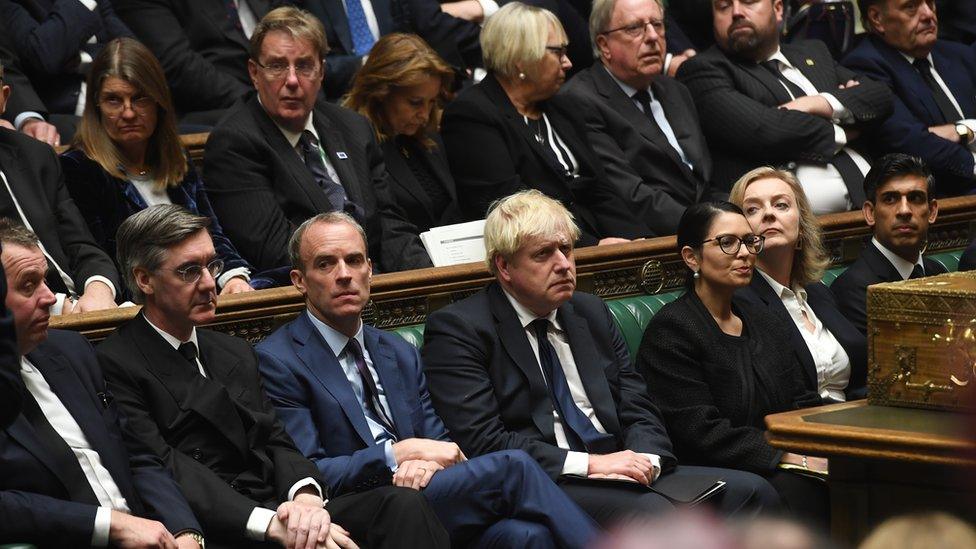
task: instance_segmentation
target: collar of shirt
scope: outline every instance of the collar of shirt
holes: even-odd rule
[[[343,353],[350,338],[324,323],[308,310],[305,311],[312,323],[325,340],[330,349],[337,358]],[[359,343],[361,348],[365,350],[363,331],[363,324],[360,318],[359,327],[354,337]]]
[[[159,333],[161,337],[175,349],[178,350],[180,345],[185,342],[181,341],[155,325],[144,315],[146,321],[155,331]],[[198,342],[195,327],[192,327],[190,338],[186,341],[193,343],[197,348],[199,353],[200,348]]]
[[[610,76],[616,83],[629,98],[633,99],[634,94],[638,92],[639,90],[627,84],[620,80],[604,65],[603,67],[607,72]],[[654,95],[649,86],[646,89],[651,96],[651,100],[654,100]]]
[[[913,263],[905,260],[884,246],[874,237],[872,237],[872,243],[885,257],[895,268],[901,276],[903,280],[909,279],[915,265],[921,266],[924,272],[924,264],[920,253],[917,261]]]
[[[801,305],[805,305],[807,301],[807,293],[805,289],[801,287],[794,289],[783,285],[778,282],[769,275],[758,268],[754,270],[761,275],[771,287],[776,294],[781,300],[785,297],[795,297],[799,301]]]
[[[781,48],[777,47],[776,51],[768,57],[765,61],[769,61],[773,60],[777,61],[786,67],[795,68],[788,60],[782,52]]]
[[[899,53],[909,64],[913,64],[917,58],[911,56],[899,51]],[[934,71],[934,60],[930,52],[925,58],[929,61],[930,66]]]
[[[520,303],[510,293],[503,289],[504,294],[514,309],[522,327],[526,328],[536,319],[541,318]],[[562,331],[561,326],[557,319],[557,309],[545,316],[557,330]]]
[[[28,372],[33,372],[37,371],[36,367],[32,364],[26,356],[21,356],[20,365],[22,370]]]

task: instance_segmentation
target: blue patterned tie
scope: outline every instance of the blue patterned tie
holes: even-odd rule
[[[375,38],[372,33],[368,25],[365,13],[360,0],[346,0],[346,13],[354,48],[355,53],[360,56],[366,55],[368,53],[375,42]]]

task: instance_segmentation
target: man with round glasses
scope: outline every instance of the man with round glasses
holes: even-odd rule
[[[432,266],[414,228],[389,196],[386,168],[372,128],[364,117],[347,109],[317,101],[326,70],[325,59],[328,47],[321,22],[309,13],[290,6],[272,10],[257,26],[251,38],[250,78],[258,93],[239,105],[215,129],[206,145],[204,172],[211,203],[225,231],[244,258],[259,270],[282,268],[282,283],[286,283],[288,268],[287,242],[290,235],[304,220],[321,212],[346,211],[362,224],[370,240],[369,254],[379,271],[393,271]]]
[[[594,55],[601,61],[582,71],[565,85],[565,92],[581,99],[584,104],[589,138],[620,194],[630,198],[632,209],[659,235],[674,234],[681,215],[690,204],[712,197],[709,185],[712,168],[710,156],[691,95],[683,85],[662,73],[666,50],[663,6],[659,0],[594,0],[589,23]]]
[[[254,352],[247,341],[197,327],[214,322],[216,306],[216,277],[222,268],[208,230],[210,218],[193,214],[177,205],[157,205],[132,215],[120,226],[117,238],[118,259],[134,300],[144,305],[142,311],[99,346],[98,355],[110,389],[140,440],[169,465],[209,539],[237,548],[255,543],[291,547],[355,547],[352,538],[371,546],[447,547],[447,534],[422,497],[411,490],[387,487],[327,499],[331,490],[315,466],[296,449],[263,392]]]

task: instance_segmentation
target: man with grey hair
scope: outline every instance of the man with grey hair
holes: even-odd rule
[[[383,156],[369,121],[350,110],[317,100],[327,66],[323,61],[328,49],[322,23],[312,15],[295,7],[280,7],[267,14],[256,27],[251,38],[251,58],[247,64],[257,94],[236,107],[212,132],[204,157],[204,174],[211,203],[225,230],[243,257],[259,270],[275,269],[288,265],[287,242],[294,229],[307,218],[321,212],[342,211],[352,214],[362,225],[370,238],[370,255],[376,263],[377,270],[386,272],[433,266],[419,239],[417,228],[407,221],[391,198]]]
[[[677,464],[668,434],[641,376],[633,368],[627,346],[606,304],[595,296],[576,291],[574,243],[579,230],[568,211],[559,202],[536,191],[524,191],[495,202],[485,221],[486,258],[496,280],[485,289],[431,314],[426,323],[422,353],[432,401],[455,440],[468,455],[479,455],[518,448],[530,454],[570,497],[604,527],[636,514],[665,512],[673,506],[666,494],[689,490],[702,479],[725,480],[725,490],[707,501],[724,514],[778,506],[779,498],[772,486],[759,476],[742,471]]]
[[[98,354],[110,388],[141,440],[170,466],[211,539],[237,547],[252,542],[267,542],[291,548],[325,546],[356,547],[348,532],[330,521],[330,513],[359,539],[368,539],[369,525],[391,522],[396,512],[408,516],[411,529],[424,529],[431,537],[417,546],[437,546],[437,536],[447,537],[420,497],[412,497],[409,491],[373,491],[334,498],[322,509],[330,490],[314,465],[297,451],[262,392],[254,351],[247,341],[197,327],[214,322],[216,305],[215,279],[223,267],[207,230],[209,220],[172,204],[151,207],[128,218],[119,228],[117,240],[118,261],[134,294],[143,304],[143,310],[99,346]]]
[[[709,184],[712,169],[710,156],[691,95],[685,87],[672,78],[662,74],[662,65],[666,56],[664,10],[660,0],[594,0],[589,22],[594,55],[601,61],[582,71],[567,83],[562,92],[582,100],[589,141],[603,162],[611,181],[635,212],[658,235],[674,234],[681,215],[687,206],[703,199],[713,198]]]
[[[364,486],[392,484],[420,491],[447,528],[454,546],[547,548],[585,548],[596,536],[596,526],[548,477],[534,460],[521,450],[495,452],[468,460],[449,436],[431,404],[417,350],[400,337],[364,324],[361,316],[370,296],[371,268],[364,231],[352,218],[342,212],[329,212],[305,221],[291,238],[289,248],[293,263],[292,282],[306,298],[306,311],[262,341],[257,347],[265,387],[287,430],[301,451],[314,461],[337,494],[357,490]]]

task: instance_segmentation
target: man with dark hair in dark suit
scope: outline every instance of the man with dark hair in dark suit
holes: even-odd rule
[[[131,425],[117,409],[111,394],[106,389],[91,345],[78,333],[48,329],[49,309],[56,299],[43,280],[48,266],[35,234],[5,218],[0,221],[0,239],[6,287],[5,305],[14,315],[17,349],[23,358],[11,357],[17,365],[15,383],[16,398],[23,399],[23,413],[0,433],[0,530],[4,541],[28,542],[43,547],[119,546],[128,547],[202,548],[202,530],[174,480],[157,457],[136,438]]]
[[[870,167],[866,159],[849,146],[866,125],[879,122],[891,112],[891,92],[886,86],[865,78],[858,80],[853,72],[837,65],[822,41],[805,41],[780,45],[778,28],[783,15],[783,0],[715,0],[712,5],[716,45],[684,63],[677,76],[689,89],[694,97],[713,156],[715,171],[713,183],[726,190],[745,172],[762,165],[780,165],[795,172],[816,214],[844,211],[861,206],[863,176]]]
[[[304,220],[316,214],[336,210],[351,213],[363,226],[370,240],[370,254],[378,270],[386,272],[433,266],[418,237],[418,232],[392,201],[382,154],[372,127],[361,114],[317,100],[327,66],[322,62],[328,49],[321,23],[313,15],[291,6],[272,10],[255,29],[248,69],[257,94],[238,106],[212,131],[204,157],[204,174],[211,203],[226,232],[243,257],[261,271],[290,265],[286,248],[289,236]]]
[[[867,225],[873,228],[873,238],[854,262],[830,286],[842,313],[863,333],[867,334],[867,287],[877,283],[898,281],[943,273],[947,270],[942,264],[921,256],[927,245],[928,226],[935,222],[938,214],[938,204],[933,194],[933,178],[927,166],[917,157],[896,153],[883,156],[867,175],[864,185],[865,201],[862,209]]]
[[[216,283],[224,263],[218,259],[208,230],[209,218],[192,214],[179,206],[160,204],[129,217],[119,229],[117,241],[119,262],[134,300],[144,305],[139,315],[116,330],[97,350],[108,384],[139,437],[174,471],[176,479],[210,537],[234,547],[265,542],[292,548],[321,545],[329,538],[341,547],[352,547],[350,536],[372,547],[447,547],[447,533],[415,490],[385,487],[330,498],[330,488],[313,463],[296,449],[263,391],[255,352],[245,340],[197,327],[215,321]],[[349,531],[330,523],[330,513]]]
[[[581,72],[567,83],[561,92],[579,98],[584,106],[588,140],[602,161],[609,180],[638,216],[658,235],[674,235],[679,220],[685,208],[710,194],[711,158],[691,95],[682,84],[662,74],[662,65],[666,51],[663,8],[659,0],[595,0],[590,17],[590,33],[600,61]]]
[[[7,96],[6,108],[1,111],[0,127],[7,127],[11,129],[18,129],[24,133],[53,146],[60,145],[60,135],[56,127],[45,121],[46,107],[20,67],[20,63],[9,42],[9,34],[4,27],[3,21],[0,19],[0,86],[9,87],[8,91],[0,91],[0,95]]]
[[[951,41],[936,39],[939,22],[933,0],[922,0],[907,3],[900,0],[860,0],[859,4],[865,28],[870,32],[844,59],[844,65],[865,76],[885,83],[895,92],[894,111],[872,134],[874,148],[878,153],[899,152],[920,157],[929,167],[938,181],[938,196],[953,196],[967,194],[976,188],[976,58],[976,50]]]
[[[57,314],[74,313],[115,307],[115,299],[120,282],[113,262],[96,244],[83,218],[68,193],[55,152],[51,147],[21,133],[0,127],[0,216],[18,220],[38,235],[51,268],[47,274],[47,283],[58,295],[58,302],[52,310]],[[4,106],[4,94],[0,92],[0,112]]]
[[[669,499],[646,488],[664,484],[686,485],[694,477],[723,478],[727,489],[711,500],[722,514],[778,505],[777,493],[764,479],[748,472],[676,464],[670,439],[640,375],[633,368],[627,347],[606,305],[597,297],[577,291],[573,244],[580,234],[568,211],[559,202],[533,189],[503,198],[488,214],[485,229],[486,262],[497,281],[470,297],[432,313],[427,319],[422,355],[434,408],[465,453],[475,456],[501,450],[520,449],[530,454],[570,497],[603,526],[628,516],[671,509]]]

